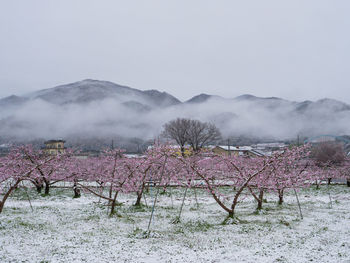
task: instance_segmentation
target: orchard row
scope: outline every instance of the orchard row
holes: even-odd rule
[[[348,158],[340,165],[335,166],[330,164],[320,166],[311,156],[311,150],[309,145],[294,147],[268,157],[252,157],[217,155],[210,152],[202,152],[190,154],[183,156],[167,145],[159,145],[146,152],[144,156],[136,158],[128,158],[124,155],[122,150],[106,150],[100,156],[83,159],[76,158],[72,151],[68,150],[64,154],[54,155],[48,155],[27,145],[15,148],[5,157],[0,158],[0,212],[2,211],[5,203],[15,189],[24,181],[31,182],[36,188],[39,193],[44,190],[45,194],[49,194],[51,186],[59,182],[72,182],[75,196],[79,197],[81,189],[108,201],[111,208],[110,213],[114,213],[119,193],[135,193],[136,200],[135,205],[140,205],[144,191],[150,184],[165,189],[170,186],[181,186],[187,188],[193,187],[206,189],[211,196],[223,210],[227,212],[228,217],[234,217],[235,211],[243,192],[249,192],[257,202],[257,208],[262,209],[264,192],[275,192],[279,203],[282,204],[284,193],[289,190],[296,190],[334,178],[349,178],[350,162]],[[223,190],[223,186],[232,188],[231,195]]]

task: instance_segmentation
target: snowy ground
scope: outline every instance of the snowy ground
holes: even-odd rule
[[[107,216],[107,209],[103,202],[98,203],[98,198],[85,193],[80,199],[72,199],[71,189],[52,189],[51,197],[39,197],[33,190],[30,194],[34,211],[32,212],[23,190],[18,190],[6,204],[3,212],[0,216],[0,262],[338,262],[350,262],[350,188],[343,186],[331,186],[331,195],[334,203],[330,209],[326,185],[320,190],[310,189],[299,192],[304,219],[301,220],[293,193],[286,195],[286,203],[281,207],[276,205],[276,195],[267,195],[267,202],[260,214],[254,213],[256,204],[248,195],[238,207],[237,215],[243,221],[239,224],[223,225],[221,223],[227,214],[203,191],[198,192],[199,209],[196,204],[193,189],[189,191],[185,204],[181,224],[170,223],[177,215],[181,201],[183,189],[172,189],[172,198],[167,194],[159,196],[150,238],[144,238],[143,232],[147,227],[151,209],[147,206],[136,210],[132,205],[136,197],[132,195],[122,195],[119,200],[124,203],[118,210],[118,214],[111,218]],[[150,206],[151,198],[148,193],[147,200]]]

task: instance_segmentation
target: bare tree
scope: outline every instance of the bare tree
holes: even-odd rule
[[[193,150],[197,152],[204,146],[217,141],[221,138],[221,134],[218,128],[213,124],[205,122],[201,122],[197,120],[191,120],[190,123],[190,127],[188,131],[187,139],[188,143],[192,146]]]
[[[182,118],[178,118],[169,122],[164,125],[164,130],[162,134],[164,137],[172,139],[180,146],[182,154],[184,155],[184,149],[185,144],[190,144],[194,151],[198,151],[204,146],[214,142],[220,139],[221,135],[219,129],[214,125],[210,123],[194,120]]]
[[[187,141],[188,135],[188,131],[190,127],[190,119],[181,118],[177,118],[177,119],[170,121],[164,125],[164,130],[162,134],[164,137],[175,140],[176,142],[180,147],[182,155],[184,155],[184,147],[188,140]]]
[[[344,162],[346,158],[345,153],[341,144],[332,142],[324,142],[317,145],[313,148],[312,154],[318,166],[323,167],[339,166],[340,165]],[[328,184],[330,184],[332,179],[333,178],[328,178]]]

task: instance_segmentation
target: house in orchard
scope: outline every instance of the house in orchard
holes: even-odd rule
[[[260,151],[254,149],[250,146],[216,146],[212,148],[212,151],[217,154],[233,155],[240,156],[259,157],[264,156],[264,153]]]
[[[65,141],[60,139],[56,140],[49,140],[44,142],[45,146],[43,149],[43,150],[46,154],[55,155],[59,154],[60,153],[64,153],[66,148],[64,146]]]

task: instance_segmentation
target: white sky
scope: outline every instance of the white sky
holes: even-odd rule
[[[200,93],[216,94],[226,97],[233,97],[247,93],[259,96],[276,96],[294,100],[316,99],[328,97],[350,102],[350,33],[350,0],[310,0],[271,1],[197,0],[145,0],[141,1],[97,0],[40,0],[0,0],[0,98],[13,94],[19,95],[32,91],[89,78],[107,80],[139,89],[156,89],[170,93],[183,101]]]

